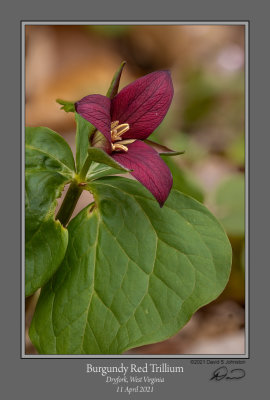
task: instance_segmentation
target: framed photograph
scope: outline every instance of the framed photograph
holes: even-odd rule
[[[144,3],[142,11],[137,3],[105,5],[102,0],[96,4],[72,5],[72,14],[69,4],[20,4],[15,8],[7,4],[3,13],[3,49],[8,51],[1,62],[4,119],[2,160],[5,173],[2,201],[2,224],[4,243],[2,254],[2,366],[6,372],[1,391],[15,398],[26,392],[29,399],[54,397],[67,399],[102,396],[114,399],[135,397],[164,398],[204,396],[210,398],[243,397],[267,383],[265,311],[268,276],[266,248],[268,187],[264,180],[268,157],[267,113],[265,106],[268,100],[267,76],[270,59],[265,48],[268,27],[266,10],[239,3],[215,4],[208,0],[201,6],[172,4],[160,5]]]
[[[25,77],[25,176],[25,268],[24,293],[26,297],[26,339],[25,357],[90,357],[110,356],[135,357],[248,357],[245,298],[248,260],[245,253],[245,192],[248,183],[245,177],[248,136],[247,88],[248,23],[177,23],[128,24],[26,23],[22,24],[25,53],[23,73]]]

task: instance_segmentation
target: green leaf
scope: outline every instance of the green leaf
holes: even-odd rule
[[[94,180],[99,179],[106,176],[124,174],[124,173],[128,173],[128,171],[123,171],[109,166],[104,164],[93,162],[92,162],[89,169],[87,174],[86,179],[88,182]]]
[[[88,154],[89,142],[90,138],[96,130],[96,128],[90,123],[82,117],[77,113],[75,113],[75,120],[77,125],[76,132],[76,169],[78,174],[81,170],[87,158]]]
[[[63,263],[54,276],[42,290],[30,329],[30,338],[41,354],[119,354],[130,348],[163,340],[177,333],[187,322],[196,310],[214,299],[222,292],[228,280],[231,263],[231,248],[224,230],[212,214],[200,203],[173,189],[162,210],[145,188],[135,181],[117,177],[112,177],[91,182],[91,188],[96,200],[96,207],[92,204],[80,212],[69,224],[69,244]]]
[[[104,151],[101,149],[92,147],[88,149],[88,154],[91,160],[97,162],[97,163],[101,163],[107,165],[112,168],[122,171],[127,172],[131,171],[117,162]]]
[[[42,127],[27,127],[25,140],[26,142],[26,169],[44,169],[63,173],[68,176],[73,176],[74,169],[75,169],[73,156],[70,148],[66,142],[59,134],[48,128]]]
[[[180,168],[172,159],[165,158],[163,159],[170,169],[173,176],[173,188],[178,190],[192,197],[201,202],[205,201],[204,200],[204,195],[201,187],[189,173],[183,169]]]
[[[116,95],[118,92],[119,85],[123,69],[126,63],[126,61],[123,61],[113,77],[111,84],[106,95],[108,97],[111,99],[116,96]]]
[[[28,297],[49,280],[63,259],[66,250],[68,238],[68,231],[62,227],[59,221],[55,221],[54,217],[54,213],[56,205],[56,199],[60,197],[63,186],[72,179],[75,167],[72,152],[68,145],[62,137],[55,132],[47,128],[40,127],[38,128],[26,128],[25,161],[25,248],[25,292]]]

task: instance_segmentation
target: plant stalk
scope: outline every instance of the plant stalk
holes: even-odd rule
[[[79,184],[84,181],[92,161],[90,157],[88,156],[84,164],[78,177],[78,180],[71,182],[67,192],[56,216],[56,218],[60,221],[63,226],[67,225],[82,193],[83,187]]]
[[[77,182],[72,182],[70,185],[59,210],[56,216],[56,219],[60,221],[63,226],[66,226],[73,212],[81,194],[83,190],[83,188],[79,186]]]
[[[88,156],[82,168],[77,180],[72,182],[71,183],[62,203],[58,212],[55,218],[60,221],[63,226],[67,225],[75,208],[78,201],[83,190],[83,187],[79,184],[84,181],[92,161],[89,156]]]

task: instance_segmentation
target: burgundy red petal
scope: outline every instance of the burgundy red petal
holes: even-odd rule
[[[172,100],[173,94],[173,87],[171,77],[169,71],[157,71],[144,76],[136,80],[122,89],[112,100],[111,115],[112,121],[119,120],[120,124],[127,123],[130,125],[130,129],[123,135],[123,139],[133,138],[142,140],[147,138],[160,124],[164,118],[168,110]]]
[[[111,101],[108,97],[101,95],[97,94],[95,95],[90,95],[86,96],[76,103],[75,104],[75,108],[77,113],[79,114],[85,119],[96,127],[106,138],[111,143],[111,135],[110,131],[111,121],[110,115]]]
[[[146,187],[154,196],[162,207],[170,192],[173,182],[172,175],[168,167],[155,150],[143,142],[138,140],[135,142],[128,145],[128,152],[116,152],[111,154],[112,157],[123,166],[131,170],[130,174]]]

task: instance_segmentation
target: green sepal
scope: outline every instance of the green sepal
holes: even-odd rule
[[[75,102],[71,102],[60,99],[56,99],[56,102],[60,104],[61,105],[63,106],[60,108],[66,112],[75,112]]]
[[[118,92],[119,85],[123,69],[126,63],[126,61],[123,61],[120,66],[118,70],[116,72],[111,82],[111,84],[107,92],[106,96],[110,98],[111,99],[116,96],[116,95]]]
[[[146,139],[146,140],[143,141],[159,153],[160,155],[165,156],[172,156],[181,155],[185,153],[185,151],[180,151],[182,152],[172,150],[165,146],[160,144]]]
[[[106,176],[116,175],[128,173],[130,171],[123,171],[109,166],[101,163],[92,162],[88,171],[86,178],[87,182],[88,182],[102,178]]]
[[[88,149],[88,155],[91,160],[98,163],[104,164],[119,171],[128,172],[132,171],[128,169],[123,166],[117,162],[104,151],[101,149],[92,147]]]
[[[91,136],[96,132],[96,128],[89,122],[77,113],[75,111],[75,119],[77,127],[76,128],[76,170],[78,174],[79,174],[87,158],[88,154],[89,144]]]

